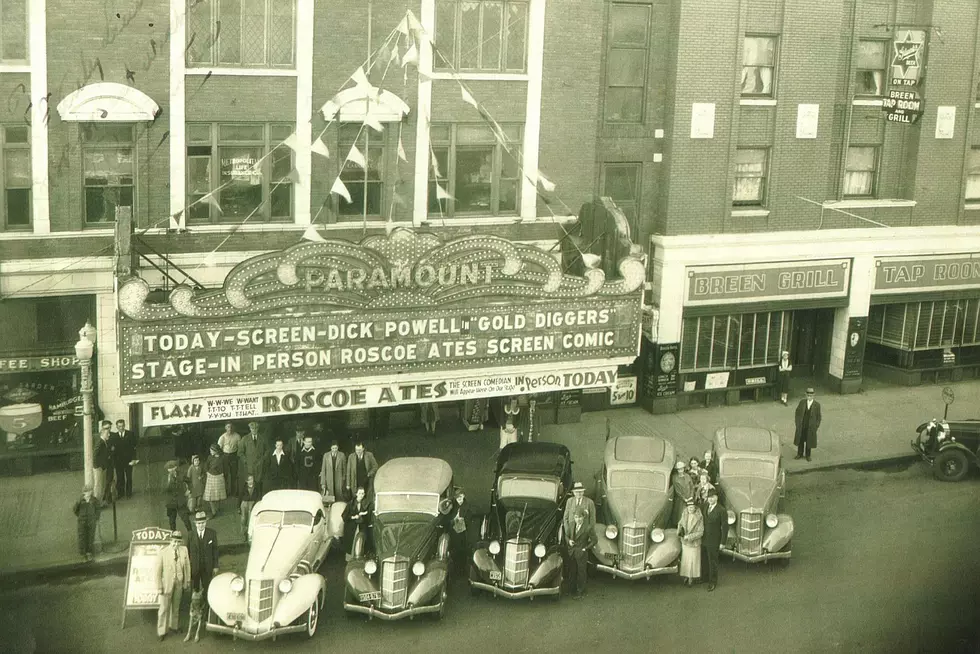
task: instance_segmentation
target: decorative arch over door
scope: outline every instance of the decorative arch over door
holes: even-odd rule
[[[99,82],[87,85],[66,96],[57,106],[58,113],[63,121],[76,122],[124,122],[153,121],[160,111],[159,105],[143,92],[133,87],[113,82]]]

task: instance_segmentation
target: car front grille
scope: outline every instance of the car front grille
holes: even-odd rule
[[[739,516],[739,526],[738,530],[739,540],[739,549],[743,554],[752,555],[761,553],[762,539],[762,530],[763,516],[761,512],[747,511],[742,511]]]
[[[526,587],[529,578],[530,568],[531,542],[523,539],[509,539],[505,545],[504,569],[503,580],[505,585],[514,588],[521,588]]]
[[[618,564],[620,569],[629,572],[633,572],[642,569],[645,557],[646,541],[646,526],[623,526],[620,535],[620,558]]]
[[[381,607],[388,609],[401,609],[407,604],[409,563],[406,557],[396,556],[384,560],[382,564],[381,585],[382,598]]]
[[[248,584],[248,601],[247,605],[249,618],[256,621],[260,622],[269,618],[272,614],[274,597],[273,598],[274,580],[250,580]]]

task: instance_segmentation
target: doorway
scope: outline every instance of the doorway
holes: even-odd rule
[[[794,377],[805,377],[821,381],[828,372],[835,311],[831,309],[808,309],[793,311],[791,346],[790,350]]]

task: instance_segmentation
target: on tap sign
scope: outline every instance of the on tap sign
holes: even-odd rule
[[[882,100],[882,107],[888,122],[910,124],[917,123],[923,112],[923,87],[927,40],[927,32],[923,30],[902,29],[896,31],[894,39],[891,43],[888,92]]]
[[[242,262],[229,273],[221,289],[201,291],[179,286],[166,304],[146,303],[149,287],[139,278],[121,279],[119,291],[120,381],[123,398],[150,400],[152,395],[194,390],[234,389],[300,383],[375,380],[398,375],[403,379],[445,370],[530,369],[566,362],[613,364],[630,363],[638,354],[642,285],[645,273],[643,261],[629,258],[620,263],[621,279],[607,279],[601,269],[588,270],[581,276],[564,274],[558,261],[536,248],[491,236],[472,236],[444,243],[436,236],[399,228],[388,235],[369,237],[357,245],[346,241],[306,242]]]

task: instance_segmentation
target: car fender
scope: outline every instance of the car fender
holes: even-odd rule
[[[484,577],[488,577],[491,572],[500,572],[500,568],[487,548],[479,548],[474,551],[472,559],[474,565]]]
[[[291,623],[307,611],[318,600],[319,594],[325,589],[325,579],[317,573],[311,573],[292,579],[292,589],[286,594],[279,593],[278,586],[275,591],[279,598],[274,614],[274,622],[284,626]]]
[[[342,538],[344,534],[344,522],[343,515],[346,508],[346,503],[339,501],[331,504],[328,509],[327,526],[328,536],[331,538]]]
[[[364,532],[360,532],[355,535],[352,548],[352,559],[357,560],[362,560],[366,555],[366,536]]]
[[[663,568],[671,565],[679,558],[681,551],[681,541],[676,529],[664,529],[664,540],[660,543],[655,543],[651,541],[645,560],[647,566],[653,568]]]
[[[977,454],[971,450],[965,445],[958,441],[947,441],[941,444],[936,453],[937,456],[947,450],[956,449],[963,451],[971,460],[976,460]]]
[[[429,564],[425,573],[420,577],[408,596],[408,604],[412,606],[417,606],[429,604],[431,599],[437,595],[447,580],[447,571],[445,562],[439,561],[434,561]]]
[[[440,561],[444,562],[450,557],[450,539],[449,535],[444,533],[439,538],[436,551],[436,558]]]
[[[356,596],[365,593],[373,592],[378,590],[377,586],[371,579],[364,570],[363,564],[355,564],[348,565],[345,575],[346,584],[349,591]]]
[[[557,573],[561,571],[563,562],[561,555],[557,552],[553,551],[544,558],[538,567],[531,576],[528,583],[533,587],[539,587],[545,582]]]
[[[230,587],[231,581],[239,575],[231,572],[225,572],[218,575],[213,578],[208,588],[207,597],[208,604],[221,621],[227,624],[226,617],[227,613],[246,613],[246,592],[235,593]]]
[[[597,543],[592,550],[594,556],[602,563],[606,565],[612,565],[619,554],[618,542],[614,539],[609,539],[605,536],[606,524],[595,524],[595,532],[597,539]]]
[[[763,539],[763,547],[766,551],[773,552],[781,551],[792,538],[794,533],[795,527],[794,522],[791,516],[787,514],[777,514],[777,526],[772,529],[767,529]]]

